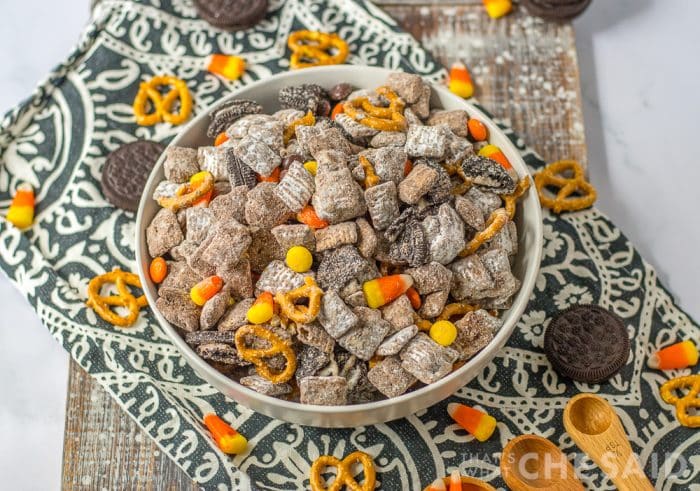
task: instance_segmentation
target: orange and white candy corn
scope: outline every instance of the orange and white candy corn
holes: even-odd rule
[[[513,4],[511,0],[483,0],[484,5],[487,12],[490,17],[494,19],[497,19],[506,15],[512,11]]]
[[[462,480],[460,474],[458,470],[454,470],[450,475],[448,491],[462,491]]]
[[[190,292],[190,296],[193,302],[198,306],[202,306],[222,289],[223,285],[223,280],[218,276],[211,276],[202,280],[191,288]]]
[[[436,479],[433,483],[429,485],[426,491],[447,491],[447,489],[443,479]]]
[[[648,364],[650,368],[663,370],[687,368],[698,364],[699,354],[696,346],[691,340],[686,340],[664,348],[649,357]]]
[[[499,147],[492,144],[490,144],[485,146],[479,151],[479,155],[485,157],[489,158],[497,162],[507,170],[512,169],[512,165]]]
[[[22,183],[18,187],[15,195],[8,210],[6,219],[18,228],[23,229],[30,227],[33,222],[35,201],[34,192],[30,184],[26,183]]]
[[[378,308],[391,302],[406,292],[413,284],[413,280],[411,276],[406,274],[397,274],[378,278],[368,281],[363,284],[363,292],[369,308]]]
[[[223,76],[229,80],[234,81],[240,78],[245,71],[246,64],[242,57],[219,54],[212,54],[210,58],[207,70],[212,73]]]
[[[218,416],[212,413],[210,413],[204,416],[203,422],[211,434],[217,445],[225,454],[239,454],[245,451],[247,444],[247,439],[239,433]]]
[[[248,321],[254,324],[263,324],[271,320],[274,315],[275,306],[273,297],[270,292],[265,291],[261,293],[247,312],[246,317]]]
[[[472,97],[474,93],[474,86],[469,72],[464,64],[460,62],[456,62],[451,66],[449,74],[449,80],[448,87],[450,91],[459,96],[466,99]]]
[[[489,439],[495,430],[497,422],[493,417],[477,409],[458,403],[450,403],[446,409],[451,418],[472,435],[479,441],[483,442]]]

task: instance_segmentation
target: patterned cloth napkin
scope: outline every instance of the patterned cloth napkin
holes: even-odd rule
[[[230,33],[214,29],[198,18],[188,0],[102,1],[75,52],[51,74],[30,99],[5,116],[0,126],[0,214],[4,216],[17,183],[28,180],[37,190],[37,214],[33,228],[23,234],[0,218],[0,266],[29,299],[49,331],[186,473],[206,488],[306,489],[311,464],[321,453],[343,457],[357,448],[374,456],[381,489],[419,489],[455,468],[503,487],[498,468],[501,448],[514,436],[531,432],[549,438],[575,459],[582,478],[592,489],[612,489],[612,483],[582,454],[562,428],[562,409],[570,397],[581,391],[601,393],[615,406],[648,475],[654,476],[658,489],[685,488],[700,479],[700,433],[678,426],[671,407],[660,401],[658,386],[673,374],[647,370],[645,360],[656,348],[683,338],[700,339],[700,329],[677,308],[651,268],[613,224],[595,209],[559,217],[545,214],[544,260],[533,296],[509,343],[475,380],[447,400],[400,421],[335,431],[289,424],[257,414],[224,397],[191,370],[148,311],[131,330],[116,329],[102,322],[84,303],[88,279],[118,266],[134,271],[134,215],[111,207],[100,193],[100,173],[107,153],[136,138],[166,142],[181,129],[164,124],[153,127],[136,127],[130,106],[141,79],[166,72],[187,80],[199,112],[234,88],[288,69],[285,41],[290,31],[305,28],[336,32],[351,44],[350,63],[382,66],[416,72],[437,81],[444,73],[428,53],[383,12],[369,2],[341,0],[271,0],[269,16],[251,31]],[[554,373],[542,350],[543,333],[553,314],[576,303],[597,303],[624,318],[632,344],[632,355],[623,370],[604,385],[573,384]],[[445,412],[448,401],[480,406],[499,420],[498,431],[489,441],[480,445],[454,424]],[[250,439],[249,452],[232,459],[219,452],[200,423],[203,412],[218,412]],[[213,52],[242,54],[250,66],[239,82],[226,82],[204,71],[204,58]],[[544,163],[505,128],[533,170]]]

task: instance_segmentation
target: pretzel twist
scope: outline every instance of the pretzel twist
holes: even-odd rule
[[[362,124],[371,128],[381,131],[403,131],[406,127],[406,120],[403,114],[405,103],[395,92],[388,87],[384,86],[377,89],[377,94],[385,97],[389,102],[389,107],[374,106],[367,97],[359,97],[351,100],[344,104],[344,110],[347,115]]]
[[[660,389],[660,395],[665,402],[675,405],[676,409],[676,417],[682,426],[694,428],[700,427],[700,415],[692,415],[688,413],[689,409],[700,409],[700,398],[697,397],[700,392],[700,374],[683,376],[672,379],[663,384]],[[678,397],[673,393],[677,390],[689,390],[684,396]]]
[[[296,370],[297,364],[295,352],[288,342],[285,341],[278,336],[261,325],[245,325],[236,330],[235,340],[235,344],[240,357],[254,365],[259,375],[274,383],[283,383],[289,381],[293,376]],[[265,359],[280,354],[286,359],[286,365],[284,370],[280,372],[274,371],[265,361]],[[253,336],[263,339],[271,345],[266,348],[252,348],[247,346],[246,341],[246,336]]]
[[[86,305],[91,308],[104,320],[118,327],[131,327],[138,318],[140,308],[147,306],[147,301],[145,295],[135,297],[127,286],[142,288],[141,283],[137,275],[117,268],[114,271],[97,276],[90,280],[87,292],[88,299]],[[108,283],[115,283],[118,295],[101,296],[100,292],[103,286]],[[112,310],[111,307],[125,307],[129,311],[127,315],[121,316]]]
[[[290,60],[290,67],[294,69],[325,65],[342,64],[347,58],[349,51],[348,44],[336,34],[325,33],[316,31],[302,30],[290,33],[287,44],[292,53]],[[329,53],[332,49],[336,52],[333,54]]]
[[[571,160],[563,160],[550,164],[535,175],[535,183],[542,205],[558,214],[564,211],[578,211],[592,206],[598,196],[595,189],[585,178],[583,169],[578,162]],[[547,187],[559,188],[557,194],[553,197],[544,192]],[[566,177],[562,174],[568,171],[574,172],[572,178]],[[571,197],[575,193],[580,196]]]
[[[309,324],[315,320],[320,310],[321,299],[323,292],[316,284],[313,278],[307,276],[305,279],[305,285],[289,291],[285,293],[280,292],[275,295],[275,300],[280,309],[280,317],[286,320],[290,320],[298,324]],[[308,306],[304,305],[297,305],[296,302],[304,298],[308,299]]]
[[[144,126],[151,126],[163,121],[176,125],[183,124],[189,117],[192,110],[192,98],[185,81],[172,76],[155,76],[150,81],[142,82],[133,103],[133,110],[137,124]],[[169,92],[162,96],[159,90],[161,86],[173,86]],[[172,108],[179,99],[180,107],[178,112],[173,112]],[[153,112],[147,113],[149,100],[151,103]]]
[[[477,233],[459,254],[461,257],[465,257],[475,253],[481,245],[493,238],[507,223],[509,219],[508,213],[505,208],[499,208],[492,212],[486,224],[485,229]]]
[[[194,205],[197,201],[208,193],[213,189],[215,182],[213,175],[209,172],[203,171],[204,179],[193,187],[191,183],[185,183],[179,188],[175,196],[171,197],[162,197],[157,200],[161,207],[167,208],[174,212]]]
[[[366,453],[356,450],[341,460],[333,456],[327,455],[320,456],[312,465],[310,472],[310,483],[312,491],[340,491],[344,486],[351,491],[369,491],[374,490],[376,483],[376,472],[372,458]],[[326,467],[337,467],[337,474],[333,482],[330,486],[326,487],[322,475],[323,472]],[[352,467],[356,463],[361,463],[364,471],[364,482],[360,485],[353,476]]]
[[[450,320],[453,316],[466,314],[466,313],[478,310],[480,307],[475,305],[464,303],[450,303],[444,307],[443,311],[438,315],[438,320]]]
[[[517,186],[513,193],[503,196],[504,206],[510,220],[513,220],[516,212],[517,201],[527,192],[530,187],[531,183],[529,177],[526,176],[518,182]]]

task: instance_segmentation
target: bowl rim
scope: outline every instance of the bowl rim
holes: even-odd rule
[[[289,401],[257,392],[218,371],[199,356],[184,340],[155,306],[156,300],[147,285],[152,287],[146,264],[140,259],[151,257],[141,245],[146,242],[142,238],[148,225],[143,223],[146,204],[152,199],[150,192],[165,159],[165,150],[152,169],[140,200],[135,224],[137,233],[135,257],[139,276],[151,311],[170,339],[184,355],[184,359],[206,383],[213,385],[202,373],[224,386],[229,386],[251,398],[284,409],[311,414],[342,415],[391,407],[430,392],[434,391],[460,377],[475,367],[483,371],[483,365],[494,358],[510,337],[527,306],[538,275],[542,256],[543,238],[543,218],[541,206],[534,207],[534,244],[529,252],[534,266],[525,270],[525,274],[513,305],[509,310],[512,314],[512,324],[508,327],[504,323],[490,342],[460,367],[437,381],[396,397],[366,403],[326,406]],[[208,117],[212,110],[221,103],[237,98],[242,91],[252,92],[273,82],[308,74],[309,81],[313,81],[313,74],[323,72],[337,73],[340,81],[341,73],[358,70],[374,72],[385,75],[402,70],[356,65],[332,65],[280,73],[237,88],[205,108],[182,128],[166,148],[177,145],[199,122]],[[470,116],[476,115],[491,130],[503,135],[508,152],[500,145],[503,152],[517,155],[516,168],[519,176],[523,177],[523,170],[532,181],[533,177],[520,152],[495,121],[474,104],[452,93],[446,88],[423,77],[425,82],[443,98],[448,98],[463,106]],[[525,196],[535,198],[539,205],[539,197],[532,185]],[[228,398],[233,398],[215,386],[216,391]],[[518,303],[518,298],[526,293],[528,297]],[[424,407],[429,407],[444,399],[438,399]],[[474,376],[459,387],[463,388]]]

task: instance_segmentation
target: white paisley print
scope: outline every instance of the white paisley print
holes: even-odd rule
[[[100,192],[100,173],[107,153],[136,138],[168,142],[179,130],[168,125],[141,127],[134,125],[130,104],[141,80],[163,72],[186,79],[198,112],[234,88],[288,69],[285,41],[290,31],[302,28],[336,31],[351,44],[349,63],[404,69],[438,80],[445,72],[419,44],[371,2],[343,0],[271,0],[267,18],[250,31],[230,33],[215,29],[196,17],[190,0],[103,0],[74,53],[49,76],[31,98],[6,115],[0,124],[0,214],[4,216],[17,183],[27,180],[38,189],[35,226],[23,234],[0,218],[0,266],[29,300],[51,333],[185,472],[204,487],[218,489],[306,489],[310,465],[320,453],[341,457],[358,448],[374,456],[381,489],[416,490],[456,468],[504,487],[498,471],[500,450],[512,436],[532,432],[549,438],[574,459],[582,479],[590,489],[614,489],[608,477],[583,457],[561,425],[562,409],[569,397],[581,391],[599,392],[615,405],[647,474],[655,475],[657,489],[687,489],[700,481],[700,433],[679,426],[657,393],[660,383],[683,372],[662,373],[648,370],[643,362],[655,348],[681,338],[700,339],[699,327],[677,308],[655,274],[616,227],[595,209],[560,217],[545,214],[545,246],[542,267],[531,301],[509,343],[477,378],[446,401],[399,421],[338,431],[292,425],[254,413],[222,395],[194,374],[148,312],[132,330],[114,330],[83,305],[88,279],[118,266],[134,271],[134,215],[111,207]],[[554,373],[542,351],[544,330],[553,314],[575,303],[597,303],[624,318],[632,344],[632,354],[623,370],[604,385],[571,384]],[[446,403],[460,400],[484,408],[500,422],[492,440],[476,446],[447,416]],[[248,452],[232,459],[218,452],[200,423],[202,413],[216,411],[251,439]],[[205,56],[213,52],[239,53],[250,66],[240,81],[227,82],[203,70]],[[529,149],[518,147],[533,170],[543,164]]]

